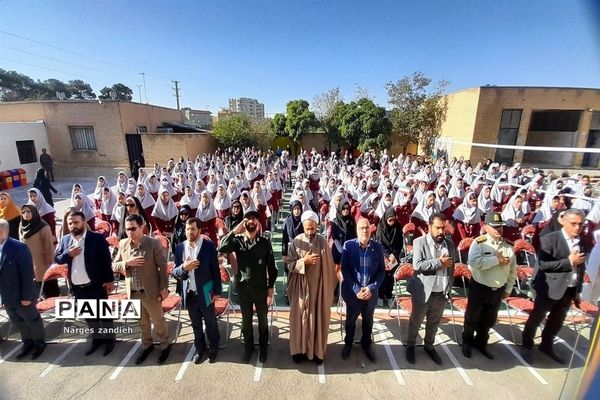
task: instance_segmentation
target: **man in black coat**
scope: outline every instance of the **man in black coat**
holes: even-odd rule
[[[548,319],[542,332],[542,339],[539,349],[557,362],[563,364],[564,360],[554,352],[553,345],[554,339],[560,330],[572,303],[579,307],[585,269],[585,262],[591,248],[581,235],[585,218],[583,211],[578,209],[568,209],[562,213],[560,220],[563,228],[541,237],[541,248],[538,254],[539,260],[539,265],[534,277],[532,285],[536,295],[534,307],[525,325],[522,337],[523,345],[522,354],[526,361],[531,362],[535,333],[549,311]]]

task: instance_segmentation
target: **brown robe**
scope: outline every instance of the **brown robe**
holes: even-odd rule
[[[310,361],[316,356],[320,359],[324,359],[328,338],[332,300],[335,287],[338,282],[330,248],[325,237],[317,234],[314,240],[313,252],[320,254],[320,263],[304,267],[303,257],[309,253],[310,245],[306,234],[299,234],[291,243],[289,249],[289,271],[288,296],[291,304],[289,321],[290,327],[290,355],[305,354]]]

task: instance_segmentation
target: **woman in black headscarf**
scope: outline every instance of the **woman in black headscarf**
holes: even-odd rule
[[[229,215],[225,219],[225,225],[227,232],[231,232],[237,225],[243,221],[243,211],[242,204],[238,199],[232,202],[230,211]]]
[[[303,204],[298,200],[293,200],[290,205],[291,213],[286,219],[283,226],[282,251],[282,257],[284,265],[284,272],[287,279],[289,273],[287,264],[288,256],[288,249],[289,245],[297,235],[302,234],[304,230],[301,220],[301,216],[303,212]],[[285,292],[286,303],[289,304],[289,300],[287,296],[287,286]]]
[[[357,237],[356,228],[356,222],[352,214],[350,204],[348,200],[343,197],[339,204],[338,204],[335,218],[328,225],[328,240],[331,244],[333,261],[336,265],[336,271],[339,272],[340,268],[342,251],[344,243],[348,240],[354,239]],[[334,303],[337,303],[339,296],[339,285],[336,285],[334,292]]]
[[[171,240],[173,255],[175,252],[175,247],[186,240],[185,229],[186,222],[188,218],[192,215],[192,209],[187,205],[183,205],[179,207],[179,212],[175,222],[173,234]]]
[[[376,240],[380,242],[383,248],[386,265],[386,275],[378,293],[379,298],[378,305],[383,306],[385,302],[388,307],[389,303],[393,296],[394,272],[397,267],[401,254],[403,236],[402,235],[402,228],[397,219],[396,213],[393,207],[388,207],[385,211],[384,215],[378,224],[376,235]]]
[[[53,207],[54,205],[52,196],[51,192],[58,194],[58,191],[51,185],[50,181],[46,175],[45,169],[39,168],[36,173],[36,176],[33,185],[33,187],[39,190],[48,204]]]

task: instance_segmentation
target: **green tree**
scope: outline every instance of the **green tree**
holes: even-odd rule
[[[268,118],[261,120],[251,121],[251,130],[250,134],[254,143],[255,147],[265,150],[270,149],[272,144],[275,139],[277,135],[274,126],[273,120]]]
[[[333,122],[335,107],[344,101],[338,86],[331,89],[315,96],[313,100],[312,107],[315,113],[319,127],[323,129],[329,141],[339,145],[343,144],[344,140],[340,137],[339,132],[336,126]]]
[[[418,143],[421,148],[421,152],[425,154],[431,154],[436,139],[440,134],[441,125],[446,118],[447,102],[443,94],[448,84],[446,80],[439,81],[437,87],[432,89],[430,87],[432,80],[421,72],[416,72],[411,76],[407,76],[396,82],[387,82],[386,87],[389,97],[388,101],[392,106],[393,140],[400,143],[405,153],[409,143]]]
[[[35,99],[40,85],[28,76],[14,71],[8,71],[0,68],[0,101],[20,101],[24,100]]]
[[[250,121],[246,115],[237,114],[218,121],[213,127],[213,135],[218,142],[224,147],[234,146],[237,147],[243,147],[252,146],[256,144]]]
[[[133,93],[132,89],[121,83],[117,83],[110,87],[105,87],[100,90],[100,95],[97,97],[100,99],[111,99],[111,91],[114,91],[117,100],[132,101]]]
[[[357,147],[362,151],[366,151],[373,148],[380,149],[388,147],[390,143],[389,140],[392,126],[390,121],[386,117],[385,109],[374,104],[372,100],[364,98],[357,101],[353,101],[349,103],[340,103],[335,107],[333,115],[333,124],[339,132],[340,136],[349,147]]]
[[[309,110],[309,105],[307,101],[303,100],[292,100],[286,104],[286,124],[285,131],[290,138],[295,142],[298,142],[304,134],[308,133],[310,129],[316,127],[317,125],[315,114]]]
[[[38,98],[41,100],[47,100],[60,99],[59,94],[63,95],[65,99],[70,99],[72,94],[71,90],[67,83],[64,82],[57,79],[50,78],[42,82],[42,90]]]
[[[270,130],[275,133],[275,135],[283,137],[289,136],[288,135],[286,131],[286,117],[284,114],[278,113],[274,115],[274,116],[270,123]]]
[[[97,98],[93,90],[89,84],[81,80],[76,80],[72,80],[68,82],[68,86],[72,94],[72,98],[75,99],[88,100]]]

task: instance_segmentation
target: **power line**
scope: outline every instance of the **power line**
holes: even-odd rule
[[[118,65],[93,57],[89,56],[73,51],[56,46],[43,42],[33,39],[20,35],[0,30],[0,33],[17,38],[35,43],[52,48],[74,55],[92,60],[106,64],[115,67],[119,67]]]
[[[68,72],[51,68],[23,62],[4,58],[0,58],[0,60],[6,61],[29,66],[36,68],[44,69],[65,74],[72,75],[77,75],[70,72]]]
[[[97,69],[77,64],[51,57],[46,56],[36,53],[3,45],[0,45],[0,47],[19,52],[27,54],[54,61],[82,68],[93,71],[103,73],[117,76],[117,74],[110,72],[104,71]]]

